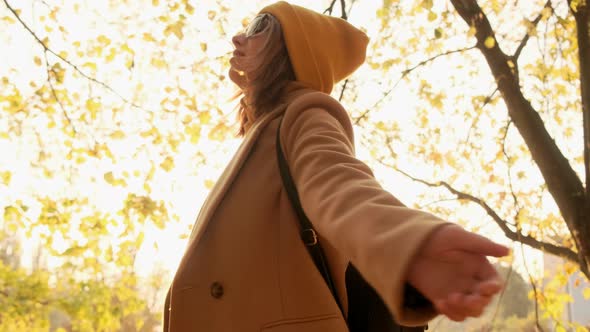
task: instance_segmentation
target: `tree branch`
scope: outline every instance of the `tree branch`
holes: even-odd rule
[[[512,69],[509,63],[509,58],[500,48],[497,42],[491,48],[487,47],[485,41],[489,38],[494,38],[494,32],[487,18],[475,0],[450,0],[459,14],[469,26],[475,26],[477,42],[477,47],[483,54],[496,81],[507,107],[509,115],[522,136],[528,147],[534,160],[539,168],[550,192],[554,198],[569,229],[574,237],[577,226],[578,215],[583,203],[584,188],[579,178],[546,129],[543,120],[522,93],[516,74]]]
[[[109,91],[114,94],[124,102],[136,108],[142,109],[140,106],[133,103],[121,95],[111,87],[107,84],[92,77],[83,72],[79,67],[74,64],[48,47],[44,41],[40,39],[34,31],[22,20],[20,16],[16,11],[6,0],[2,0],[8,9],[15,17],[20,23],[33,37],[41,46],[45,52],[49,52],[50,53],[68,65],[85,78],[101,86]]]
[[[456,196],[460,200],[466,200],[475,203],[484,209],[486,212],[500,228],[509,239],[523,243],[531,247],[563,258],[573,262],[579,265],[579,258],[577,253],[568,248],[537,240],[537,239],[529,235],[523,235],[519,230],[514,231],[507,226],[512,223],[510,223],[499,216],[485,201],[470,194],[462,192],[456,189],[449,184],[443,181],[432,183],[412,176],[396,167],[392,167],[398,172],[416,182],[421,183],[430,187],[443,187]]]
[[[346,7],[345,0],[340,0],[341,10],[341,18],[345,20],[347,20],[348,19],[347,14],[345,9]]]
[[[519,56],[523,49],[526,45],[530,37],[530,34],[531,33],[527,32],[524,37],[521,41],[514,54],[512,57],[515,61],[518,60]],[[541,11],[538,15],[531,23],[534,27],[536,27],[540,21],[543,16],[543,12]],[[549,8],[553,10],[551,3],[551,0],[548,0],[542,9]]]
[[[336,2],[336,0],[332,0],[329,6],[326,10],[324,10],[323,14],[327,14],[332,15],[333,10]]]
[[[436,55],[420,62],[416,65],[412,67],[402,71],[402,74],[394,84],[392,88],[383,94],[383,97],[373,104],[373,106],[367,109],[359,116],[354,120],[354,124],[357,125],[367,116],[370,111],[374,109],[390,95],[401,81],[403,79],[416,69],[429,63],[435,60],[440,57],[445,56],[456,53],[459,53],[471,50],[476,48],[476,46],[469,47],[460,49],[452,50],[442,53]]]

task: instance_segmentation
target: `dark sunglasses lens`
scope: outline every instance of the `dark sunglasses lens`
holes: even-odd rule
[[[268,21],[264,15],[262,15],[254,18],[254,20],[250,23],[245,32],[246,36],[252,36],[261,32],[265,29],[266,26]]]

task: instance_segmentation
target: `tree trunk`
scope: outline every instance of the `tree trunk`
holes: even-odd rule
[[[584,132],[583,143],[585,170],[585,198],[583,206],[578,213],[579,217],[576,221],[576,228],[582,241],[581,255],[585,257],[586,269],[590,271],[590,7],[586,1],[572,11],[576,24],[579,56],[581,101],[583,116],[583,126]]]

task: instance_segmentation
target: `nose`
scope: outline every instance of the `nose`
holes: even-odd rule
[[[237,47],[242,45],[244,43],[245,39],[245,34],[243,33],[242,33],[235,35],[232,39],[232,43]]]

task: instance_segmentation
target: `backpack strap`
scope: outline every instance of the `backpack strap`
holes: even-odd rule
[[[344,313],[342,306],[337,295],[333,280],[330,273],[324,253],[319,242],[319,238],[312,224],[306,215],[302,208],[297,190],[289,170],[287,162],[282,150],[280,138],[280,130],[283,118],[280,118],[276,136],[276,152],[283,185],[289,197],[289,199],[297,215],[300,226],[300,235],[306,247],[316,266],[329,288],[333,296],[341,311]]]

